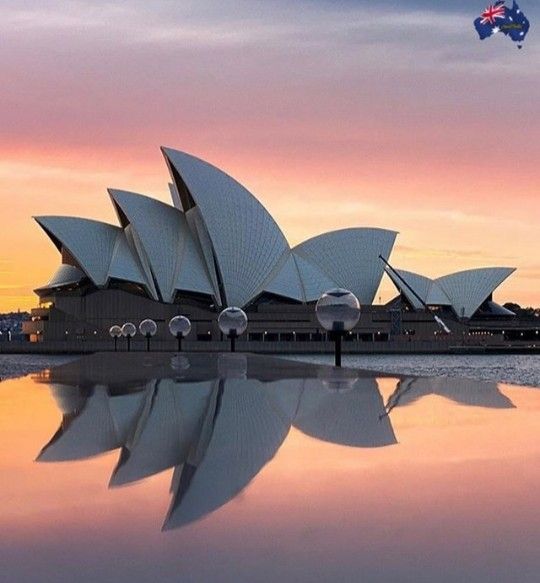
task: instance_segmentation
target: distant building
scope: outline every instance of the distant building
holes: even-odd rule
[[[0,314],[0,342],[9,342],[23,339],[22,334],[23,322],[29,319],[29,313],[17,311],[19,312],[12,312]]]

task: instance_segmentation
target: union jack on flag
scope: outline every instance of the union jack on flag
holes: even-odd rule
[[[481,24],[485,24],[489,23],[493,25],[495,23],[495,19],[506,19],[506,10],[504,4],[489,5],[481,15]]]
[[[526,36],[530,28],[530,24],[526,16],[524,15],[516,1],[514,0],[511,7],[505,5],[505,0],[499,0],[488,6],[474,22],[475,27],[481,40],[488,38],[500,33],[508,37],[517,44],[517,47],[521,49]]]

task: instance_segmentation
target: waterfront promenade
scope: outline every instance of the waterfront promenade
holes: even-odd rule
[[[529,342],[485,342],[472,338],[441,337],[436,340],[392,340],[381,342],[343,341],[343,354],[471,354],[494,353],[517,353],[540,354],[540,343],[536,344]],[[63,340],[37,343],[23,342],[0,342],[0,354],[85,354],[114,351],[113,341]],[[334,344],[328,341],[318,342],[283,341],[275,342],[258,342],[238,339],[236,345],[237,351],[264,354],[329,354],[334,352]],[[198,341],[183,341],[183,352],[227,352],[229,348],[229,340],[204,342]],[[151,352],[176,352],[176,340],[156,340],[151,341]],[[130,349],[135,352],[146,352],[146,340],[140,337],[132,340]],[[118,353],[127,351],[126,342],[121,338],[118,343]]]

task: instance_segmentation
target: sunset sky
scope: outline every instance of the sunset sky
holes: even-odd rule
[[[251,190],[272,213],[292,245],[323,231],[353,226],[379,226],[400,231],[392,259],[394,266],[436,277],[452,271],[484,266],[515,266],[519,270],[497,291],[495,300],[540,306],[539,218],[540,214],[540,44],[536,26],[540,21],[538,1],[522,0],[519,4],[532,23],[523,51],[501,34],[480,43],[472,23],[485,6],[485,0],[437,1],[290,0],[46,1],[3,0],[0,4],[0,210],[0,311],[34,306],[38,302],[31,290],[46,282],[59,262],[58,252],[30,217],[45,214],[74,215],[116,222],[106,187],[122,188],[168,200],[168,174],[158,146],[167,145],[199,156],[226,170]],[[395,293],[387,279],[378,294],[385,302]]]

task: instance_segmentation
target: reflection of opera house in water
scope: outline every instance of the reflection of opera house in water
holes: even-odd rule
[[[373,448],[397,445],[399,440],[390,422],[394,407],[408,407],[426,395],[435,394],[468,406],[499,408],[513,408],[512,402],[498,390],[497,384],[446,378],[390,379],[395,389],[385,404],[376,379],[362,373],[239,354],[222,354],[211,358],[203,355],[151,355],[145,359],[124,357],[114,368],[112,355],[97,355],[52,370],[46,380],[62,414],[61,426],[37,457],[40,463],[79,460],[119,448],[120,452],[110,480],[111,487],[129,484],[166,470],[173,469],[171,485],[172,498],[163,529],[176,528],[197,520],[222,506],[239,494],[277,453],[292,427],[315,439],[356,448]]]
[[[162,148],[171,178],[172,205],[139,194],[113,189],[108,191],[118,219],[118,226],[81,218],[50,216],[35,218],[61,254],[61,264],[49,282],[36,290],[41,306],[33,312],[32,321],[25,323],[24,333],[33,341],[109,341],[107,333],[111,325],[153,318],[158,324],[157,342],[174,344],[164,324],[178,312],[189,316],[194,325],[189,341],[209,342],[221,340],[215,313],[226,306],[243,307],[251,320],[245,340],[254,343],[266,342],[268,350],[280,349],[271,343],[314,343],[325,339],[313,315],[313,303],[328,289],[340,287],[353,291],[364,308],[361,320],[347,338],[350,342],[433,339],[438,327],[424,307],[445,317],[458,339],[472,330],[488,329],[495,342],[509,338],[516,323],[512,313],[493,302],[492,292],[513,272],[513,268],[495,267],[468,270],[433,279],[402,270],[390,271],[383,262],[390,257],[398,233],[387,229],[359,227],[328,232],[291,247],[275,220],[254,196],[233,178],[206,162],[177,150]],[[372,305],[386,269],[400,296],[385,306]]]

